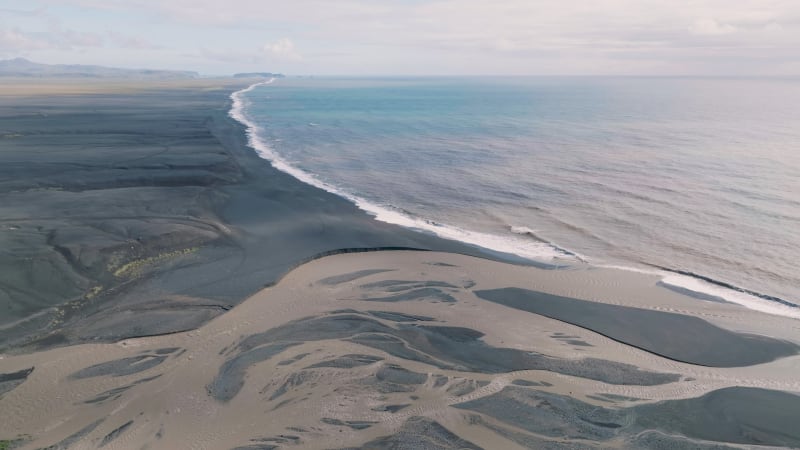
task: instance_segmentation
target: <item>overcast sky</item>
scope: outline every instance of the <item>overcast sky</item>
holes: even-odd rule
[[[556,0],[55,0],[0,0],[0,59],[23,56],[38,62],[97,64],[114,66],[195,70],[205,74],[224,74],[243,71],[278,71],[290,74],[419,75],[487,74],[510,75],[800,75],[800,0],[606,0],[584,1]]]

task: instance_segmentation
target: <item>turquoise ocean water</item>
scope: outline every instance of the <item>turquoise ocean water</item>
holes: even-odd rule
[[[254,147],[278,167],[306,181],[350,198],[377,218],[500,250],[544,260],[561,259],[649,271],[658,266],[692,273],[708,279],[663,273],[666,282],[780,313],[793,309],[784,304],[800,301],[800,80],[655,78],[286,78],[238,94],[239,112],[251,126]],[[712,281],[758,293],[757,297],[726,288]]]

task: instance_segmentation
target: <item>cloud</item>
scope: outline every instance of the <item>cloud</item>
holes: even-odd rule
[[[102,35],[97,33],[71,30],[59,28],[43,34],[44,38],[58,48],[69,49],[92,47],[101,47],[105,45],[105,40]]]
[[[699,0],[677,4],[674,0],[496,0],[336,0],[226,0],[30,0],[30,9],[44,4],[50,14],[57,12],[67,24],[71,18],[96,16],[118,21],[130,30],[146,29],[170,48],[159,51],[176,55],[197,55],[190,58],[199,63],[204,52],[207,64],[240,61],[244,64],[274,63],[289,67],[302,60],[303,70],[342,73],[349,71],[373,73],[418,70],[422,73],[473,73],[487,67],[498,73],[612,73],[706,74],[713,65],[699,62],[725,59],[725,68],[737,61],[744,68],[768,55],[790,62],[800,56],[800,2],[787,0]],[[105,36],[109,45],[147,50],[147,41],[113,39]],[[101,32],[112,24],[98,23],[95,28],[84,19],[69,25],[87,32]],[[258,45],[264,35],[274,37],[269,43]]]
[[[262,47],[262,51],[266,54],[276,59],[281,60],[298,61],[303,59],[301,55],[297,52],[293,43],[289,38],[282,38],[273,43],[267,43]]]
[[[46,17],[46,12],[45,8],[41,7],[36,9],[30,10],[23,10],[8,8],[0,8],[0,13],[3,14],[16,16],[21,17]]]
[[[248,52],[239,50],[225,49],[223,50],[204,47],[198,52],[194,53],[190,53],[182,55],[191,58],[208,60],[229,63],[238,63],[253,64],[257,62],[262,55],[258,52],[254,51]]]
[[[52,25],[48,31],[24,31],[17,28],[6,29],[0,28],[0,50],[10,53],[18,53],[45,50],[57,50],[68,51],[104,47],[108,46],[125,49],[159,49],[160,47],[144,39],[139,38],[112,31],[100,33],[64,29],[59,25]]]
[[[24,31],[17,28],[10,29],[0,29],[0,49],[9,52],[22,52],[53,49],[62,50],[72,50],[82,48],[100,47],[104,45],[104,40],[101,35],[90,32],[80,32],[58,28],[45,32],[36,32]]]
[[[737,28],[727,23],[720,23],[713,19],[699,19],[693,23],[689,30],[692,34],[699,35],[722,35],[732,33],[737,31]]]
[[[198,52],[184,54],[184,56],[227,63],[259,64],[263,63],[283,61],[293,62],[302,61],[302,56],[297,52],[293,43],[289,38],[283,38],[273,42],[269,42],[258,48],[243,49],[217,48],[202,47]]]
[[[16,52],[21,52],[48,48],[48,44],[38,39],[32,37],[16,29],[0,29],[0,50],[11,53]]]
[[[124,34],[108,30],[106,34],[111,41],[117,47],[125,49],[148,50],[154,50],[163,48],[163,46],[157,45],[145,39]]]

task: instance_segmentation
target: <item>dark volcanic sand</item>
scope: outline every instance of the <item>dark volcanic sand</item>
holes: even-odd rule
[[[4,97],[0,110],[0,247],[0,351],[40,348],[92,340],[107,341],[193,329],[279,279],[286,271],[317,256],[344,251],[389,248],[431,249],[520,260],[375,221],[346,200],[304,184],[272,167],[247,147],[244,127],[228,117],[230,93],[246,84],[229,84],[217,89],[155,87],[117,94]]]
[[[631,365],[593,358],[574,360],[564,360],[517,349],[493,347],[482,341],[483,333],[468,328],[436,326],[408,325],[403,318],[393,327],[362,314],[346,313],[298,320],[261,333],[244,337],[236,347],[226,352],[226,360],[215,379],[208,387],[208,392],[219,401],[228,401],[235,397],[244,384],[247,370],[253,365],[270,359],[300,342],[337,339],[358,343],[404,359],[426,363],[447,370],[456,370],[483,373],[500,373],[524,370],[543,370],[600,381],[611,384],[644,385],[652,386],[678,381],[680,375],[645,371]],[[400,369],[389,369],[378,380],[392,384],[404,384],[411,380],[422,384],[428,376],[404,372]],[[132,362],[114,361],[115,370],[130,370],[141,362],[137,360]],[[368,359],[367,364],[376,362]]]
[[[664,401],[656,403],[617,409],[598,407],[567,396],[518,387],[508,387],[497,394],[457,405],[461,409],[475,411],[526,432],[515,432],[520,439],[534,438],[526,433],[556,438],[568,438],[600,442],[623,438],[631,448],[708,448],[703,444],[685,438],[720,443],[800,447],[800,429],[795,425],[800,411],[800,396],[780,391],[738,387],[716,390],[697,398]],[[494,430],[503,434],[512,431],[502,426],[494,426]]]
[[[717,367],[738,367],[762,363],[798,353],[798,346],[792,343],[766,337],[731,332],[698,318],[679,314],[606,304],[553,295],[519,288],[505,288],[474,292],[480,298],[507,306],[552,318],[591,330],[613,339],[674,360],[701,365]]]
[[[227,116],[230,92],[242,85],[215,89],[161,88],[128,93],[3,99],[0,108],[0,352],[20,352],[87,341],[105,341],[193,329],[224,312],[300,264],[325,254],[363,250],[413,248],[438,250],[501,259],[500,255],[375,221],[346,200],[304,184],[276,170],[245,146],[244,128]],[[17,421],[0,438],[28,439],[11,433],[46,410],[31,410],[21,390],[32,386],[58,400],[64,391],[79,413],[61,415],[81,423],[43,445],[61,449],[90,438],[94,445],[121,446],[134,430],[150,429],[153,443],[178,430],[149,425],[179,417],[178,407],[146,416],[134,407],[141,396],[156,404],[194,382],[190,397],[208,395],[215,411],[261,401],[272,402],[258,426],[266,426],[286,410],[319,413],[319,403],[305,403],[316,390],[330,389],[337,407],[351,414],[323,416],[313,429],[372,433],[360,448],[481,448],[456,431],[421,413],[427,410],[415,402],[424,394],[432,395],[443,418],[459,418],[527,448],[724,448],[725,444],[799,446],[800,397],[787,392],[739,387],[714,390],[696,398],[627,405],[637,399],[613,394],[586,395],[605,407],[571,397],[571,384],[584,379],[619,386],[673,389],[673,383],[691,383],[681,375],[593,357],[565,358],[538,353],[535,341],[527,349],[495,344],[478,327],[452,326],[449,310],[472,307],[462,293],[476,282],[409,278],[405,275],[368,282],[360,279],[401,270],[384,260],[343,274],[311,279],[308,288],[324,286],[324,296],[350,282],[361,290],[348,304],[266,326],[255,319],[245,330],[211,334],[206,343],[194,343],[195,336],[164,336],[152,340],[182,339],[145,349],[113,345],[115,358],[98,358],[60,374],[55,388],[50,379],[64,366],[45,361],[15,365],[13,359],[38,355],[10,356],[12,368],[0,372],[0,399],[11,404],[0,425]],[[474,292],[485,300],[570,323],[673,360],[725,368],[761,363],[798,352],[793,343],[728,331],[695,317],[598,303],[513,288]],[[317,431],[286,427],[291,433],[252,439],[243,449],[303,446],[303,439],[319,438]],[[548,337],[591,350],[591,344],[561,330]],[[404,421],[390,433],[372,432],[388,414]],[[529,370],[549,373],[512,373],[512,384],[493,388],[493,375]],[[552,382],[521,379],[526,375],[548,376]],[[204,364],[216,357],[220,365],[210,372]],[[365,407],[345,401],[362,395]],[[236,318],[247,303],[220,321]],[[101,389],[88,389],[91,383],[107,383]],[[504,324],[488,322],[486,331]]]

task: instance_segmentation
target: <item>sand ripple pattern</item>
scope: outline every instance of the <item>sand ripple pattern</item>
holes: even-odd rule
[[[152,449],[382,448],[403,444],[427,448],[544,448],[568,446],[704,448],[719,444],[800,446],[800,435],[790,423],[800,412],[800,382],[796,378],[798,334],[797,321],[690,297],[659,287],[657,278],[591,269],[556,271],[506,265],[460,255],[427,252],[377,253],[334,255],[300,266],[281,281],[195,331],[130,339],[111,344],[82,345],[0,358],[0,437],[23,449],[54,448]],[[745,352],[727,354],[724,345],[733,343]],[[688,350],[680,331],[698,342]]]

